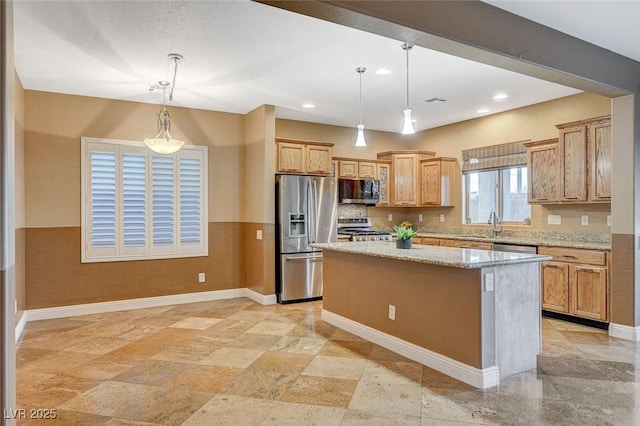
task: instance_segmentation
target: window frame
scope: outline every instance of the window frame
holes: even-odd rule
[[[503,221],[503,214],[504,205],[503,200],[503,188],[504,186],[503,171],[507,170],[525,168],[525,170],[529,165],[515,165],[485,170],[479,169],[463,173],[463,207],[463,224],[474,225],[485,224],[485,221],[477,222],[472,222],[468,223],[466,219],[470,210],[469,201],[469,181],[471,173],[495,172],[497,176],[494,195],[496,200],[496,208],[495,212],[500,219],[503,225],[523,225],[523,221]],[[531,204],[527,202],[528,208],[531,209]],[[529,216],[530,218],[531,212],[529,209]],[[527,182],[527,186],[531,183]],[[526,170],[523,173],[527,174]]]
[[[153,152],[141,142],[103,138],[81,137],[81,263],[91,263],[198,257],[208,256],[208,147],[189,145],[175,153],[166,155]],[[91,155],[93,151],[106,152],[114,152],[116,156],[116,186],[115,191],[116,203],[116,246],[112,248],[100,249],[91,246],[92,235],[91,196]],[[145,246],[133,248],[124,246],[123,222],[124,218],[123,181],[123,159],[126,154],[145,155]],[[173,250],[153,246],[152,173],[152,162],[154,157],[174,158],[173,184],[174,192],[174,233]],[[200,159],[201,169],[199,178],[200,200],[200,244],[185,245],[181,244],[180,232],[181,226],[180,217],[181,203],[179,193],[180,182],[178,178],[180,161],[184,157]]]

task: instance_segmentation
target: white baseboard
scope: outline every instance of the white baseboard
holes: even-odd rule
[[[476,368],[398,338],[323,309],[322,314],[323,320],[335,326],[366,339],[383,347],[459,380],[477,388],[483,389],[498,385],[499,381],[499,372],[496,366],[483,369]]]
[[[635,342],[640,341],[640,326],[634,327],[620,324],[610,323],[608,332],[611,337],[627,340]]]
[[[59,318],[91,314],[137,309],[171,305],[228,299],[246,297],[256,302],[264,305],[277,303],[275,294],[271,295],[262,295],[252,290],[245,288],[200,292],[153,297],[104,302],[56,307],[36,309],[25,311],[21,320],[30,321]],[[16,326],[16,336],[18,330]]]
[[[264,305],[272,305],[277,303],[277,299],[275,294],[268,295],[264,295],[248,288],[244,288],[244,296],[259,304]]]
[[[23,310],[23,313],[15,328],[15,342],[17,343],[21,337],[26,325],[27,319],[27,312]]]

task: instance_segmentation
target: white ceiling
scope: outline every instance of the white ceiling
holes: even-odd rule
[[[364,122],[367,128],[395,132],[400,132],[406,87],[405,54],[398,41],[248,1],[124,1],[35,1],[17,0],[14,6],[15,22],[15,59],[17,71],[26,89],[153,103],[162,103],[162,92],[148,93],[147,85],[170,78],[167,54],[176,52],[185,56],[180,65],[172,105],[244,114],[263,104],[275,105],[277,117],[355,127],[359,120],[358,75],[354,68],[364,65],[368,70],[363,76]],[[418,130],[478,117],[477,109],[487,108],[494,113],[573,94],[576,90],[415,46],[410,53],[410,102]],[[523,14],[544,9],[557,10],[536,2],[510,3],[499,7],[513,7],[515,13]],[[574,11],[560,22],[569,25],[566,32],[582,30],[580,14]],[[598,44],[598,36],[609,36],[611,28],[603,25],[599,35],[590,25],[589,37]],[[631,55],[626,43],[604,47]],[[373,72],[382,67],[392,70],[389,76],[378,76]],[[425,103],[424,98],[441,97],[448,102]],[[491,98],[502,91],[510,96],[501,102]],[[534,17],[544,24],[551,15],[539,14]],[[315,104],[314,110],[302,109],[304,103]]]

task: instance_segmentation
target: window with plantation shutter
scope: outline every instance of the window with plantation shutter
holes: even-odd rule
[[[141,143],[82,137],[82,262],[93,262],[203,256],[208,255],[207,216],[207,147],[185,146],[175,154],[163,155],[150,151]]]

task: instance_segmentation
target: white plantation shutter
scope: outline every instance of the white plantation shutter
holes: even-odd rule
[[[82,261],[87,262],[199,256],[208,255],[207,216],[207,147],[185,147],[173,155],[160,155],[149,150],[140,143],[88,138],[82,138],[82,239]]]
[[[201,217],[202,204],[201,163],[201,158],[181,157],[179,165],[180,218],[180,245],[184,247],[190,247],[197,250],[202,240]]]
[[[116,234],[117,230],[116,224],[117,220],[116,191],[116,156],[115,152],[103,152],[97,151],[91,153],[90,166],[90,173],[91,186],[89,206],[91,214],[91,232],[89,236],[92,248],[97,252],[101,252],[107,255],[116,253],[117,238]]]

